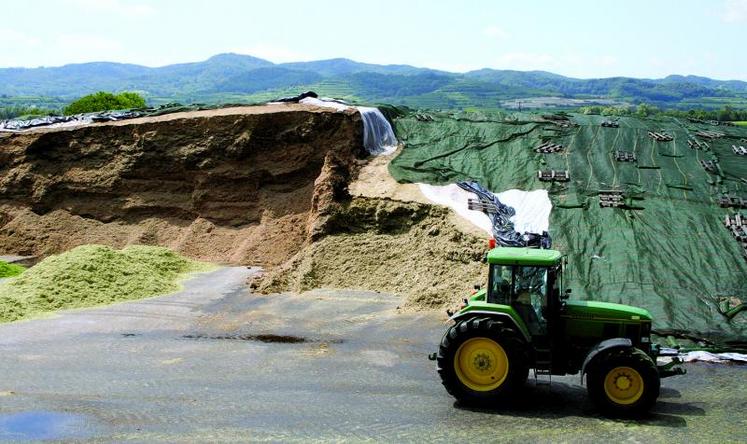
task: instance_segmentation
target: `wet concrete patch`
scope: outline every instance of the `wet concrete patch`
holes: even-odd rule
[[[57,440],[75,438],[82,438],[92,433],[90,421],[86,416],[68,413],[48,411],[28,411],[16,413],[0,415],[0,440],[27,441],[50,440]]]
[[[88,310],[64,314],[60,318],[0,325],[0,352],[17,358],[0,360],[0,407],[8,411],[75,411],[88,416],[77,431],[53,440],[67,442],[244,442],[347,441],[420,442],[426,437],[438,442],[494,441],[497,429],[502,440],[514,442],[733,442],[744,435],[745,380],[746,367],[688,363],[688,376],[663,379],[662,395],[650,417],[635,421],[611,421],[597,414],[577,376],[552,377],[552,386],[530,383],[513,404],[486,410],[462,409],[443,388],[433,365],[425,356],[436,348],[445,327],[441,313],[395,312],[396,300],[369,294],[333,290],[303,295],[256,296],[231,290],[244,287],[246,274],[244,269],[223,269],[199,280],[183,293],[150,301],[123,304],[103,310]],[[0,442],[47,439],[8,434],[7,428],[0,428]],[[301,338],[303,342],[280,342],[286,336]],[[339,346],[331,345],[341,337],[345,342]]]

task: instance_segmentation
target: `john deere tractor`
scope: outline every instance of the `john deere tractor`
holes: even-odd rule
[[[489,276],[487,288],[478,290],[451,319],[455,322],[444,334],[438,352],[430,357],[437,361],[437,368],[447,391],[461,402],[468,403],[492,404],[508,398],[525,383],[530,369],[534,369],[535,375],[563,375],[580,373],[582,383],[585,376],[589,396],[602,411],[614,415],[635,415],[649,410],[659,396],[660,378],[684,373],[683,369],[676,367],[677,359],[664,366],[657,366],[656,359],[660,352],[650,339],[652,317],[646,309],[611,303],[568,300],[571,290],[563,288],[563,259],[560,252],[546,249],[500,247],[488,251]]]

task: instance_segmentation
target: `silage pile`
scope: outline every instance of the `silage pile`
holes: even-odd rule
[[[0,323],[33,317],[43,313],[61,309],[78,308],[107,304],[119,301],[138,299],[172,292],[179,289],[179,281],[187,273],[204,270],[207,265],[184,258],[166,248],[147,246],[132,246],[119,250],[99,245],[85,245],[59,255],[50,256],[21,275],[0,284]]]
[[[6,278],[16,276],[22,273],[25,269],[24,267],[14,264],[10,264],[0,260],[0,278]]]
[[[383,291],[406,296],[405,307],[416,309],[452,306],[468,295],[475,283],[485,283],[486,268],[482,261],[487,249],[487,241],[460,231],[451,221],[448,209],[420,203],[357,197],[330,219],[326,227],[326,236],[305,248],[285,265],[271,271],[253,286],[265,293],[281,291],[305,291],[317,288],[338,288]]]

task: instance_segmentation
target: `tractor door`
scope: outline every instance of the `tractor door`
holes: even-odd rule
[[[535,266],[514,266],[514,296],[511,305],[524,321],[530,333],[534,337],[547,335],[547,323],[546,314],[548,310],[548,268]]]
[[[548,267],[536,266],[501,265],[491,265],[489,280],[488,302],[498,304],[509,305],[517,312],[532,336],[547,336],[548,297],[550,280],[549,279]]]

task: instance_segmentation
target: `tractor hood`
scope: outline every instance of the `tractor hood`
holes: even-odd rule
[[[566,301],[563,311],[564,315],[576,318],[595,319],[634,320],[652,320],[652,315],[646,310],[641,308],[621,304],[593,301]]]

